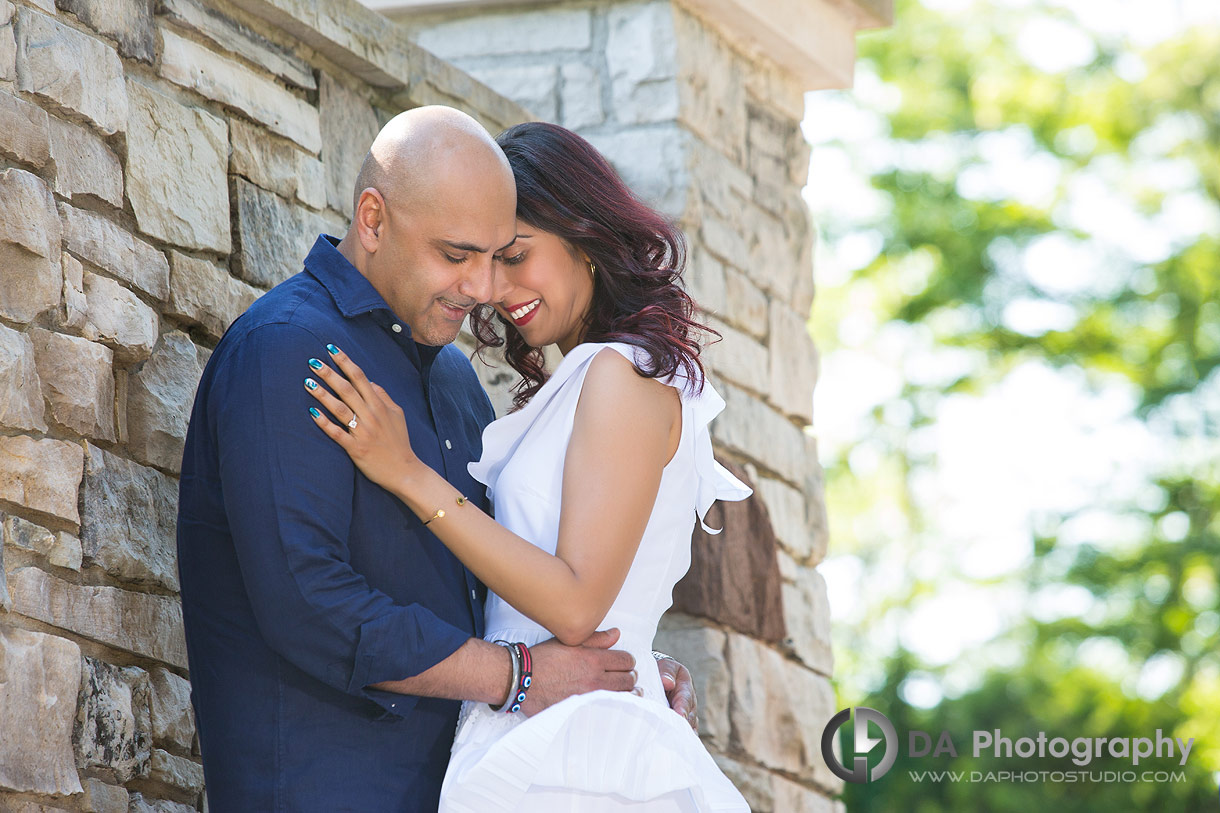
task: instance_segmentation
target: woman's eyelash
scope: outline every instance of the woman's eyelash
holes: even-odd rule
[[[514,265],[520,263],[523,259],[525,255],[523,253],[510,257],[501,255],[501,262],[508,265]]]

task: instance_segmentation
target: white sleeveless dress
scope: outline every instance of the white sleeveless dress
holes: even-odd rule
[[[718,768],[685,720],[669,708],[651,653],[658,622],[672,601],[672,588],[690,566],[690,541],[696,517],[701,521],[714,500],[744,500],[752,491],[713,459],[708,423],[724,409],[724,402],[708,383],[699,394],[691,391],[681,371],[669,383],[681,392],[682,426],[679,448],[664,470],[656,503],[623,587],[599,629],[618,627],[622,633],[618,646],[634,655],[643,696],[601,690],[568,698],[527,719],[523,715],[493,712],[487,704],[464,702],[439,805],[443,813],[493,813],[500,810],[540,813],[646,810],[654,813],[750,810],[743,797]],[[594,355],[608,348],[635,362],[637,349],[621,342],[575,346],[525,407],[490,424],[483,433],[483,458],[469,466],[470,473],[487,486],[498,522],[553,555],[557,544],[564,459],[583,382]],[[553,636],[493,593],[486,604],[486,637],[536,644]]]

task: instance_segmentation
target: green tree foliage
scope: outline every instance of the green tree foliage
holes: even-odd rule
[[[877,206],[864,218],[824,207],[818,217],[828,247],[871,245],[845,282],[819,289],[812,322],[819,346],[828,359],[845,347],[838,319],[864,304],[873,312],[872,340],[889,326],[951,361],[924,375],[910,375],[877,401],[858,440],[874,452],[870,466],[853,461],[851,444],[826,461],[834,551],[851,555],[866,574],[894,555],[894,536],[908,540],[903,555],[916,562],[922,542],[938,534],[938,519],[920,500],[918,479],[937,465],[936,449],[912,440],[938,417],[947,397],[988,393],[1022,364],[1035,363],[1099,389],[1119,382],[1133,397],[1131,415],[1169,449],[1167,465],[1149,473],[1138,498],[1117,501],[1104,493],[1074,513],[1049,508],[1031,519],[1032,554],[1019,571],[980,588],[1019,588],[1024,609],[970,659],[967,680],[959,663],[925,663],[892,631],[921,600],[937,594],[949,574],[910,568],[910,577],[872,603],[852,628],[836,630],[841,705],[870,705],[891,716],[904,743],[906,730],[953,731],[961,749],[972,730],[1001,728],[1008,736],[1151,736],[1154,730],[1196,741],[1182,782],[941,784],[909,781],[907,769],[997,770],[1026,764],[962,757],[899,762],[880,782],[844,789],[849,811],[1027,811],[1049,802],[1052,810],[1213,810],[1220,763],[1220,329],[1220,26],[1188,26],[1146,46],[1081,25],[1066,3],[979,2],[950,12],[898,0],[893,28],[861,37],[861,73],[888,146],[870,153],[845,136],[839,145],[866,174]],[[1051,69],[1031,61],[1021,39],[1068,28],[1082,57]],[[1101,512],[1123,539],[1065,533],[1076,514]],[[1040,611],[1052,597],[1082,596],[1078,611]],[[935,687],[933,702],[910,703],[912,681]],[[994,168],[1017,165],[1017,183],[996,182]],[[1030,769],[1076,768],[1065,760],[1031,761]],[[1125,763],[1103,760],[1092,768],[1121,769]],[[1021,183],[1043,177],[1039,191]]]

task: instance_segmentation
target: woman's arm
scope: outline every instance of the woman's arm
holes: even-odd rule
[[[681,430],[680,400],[674,388],[637,374],[629,361],[613,350],[599,353],[590,363],[576,411],[572,434],[565,457],[559,535],[556,555],[549,554],[501,526],[471,503],[459,504],[460,492],[413,455],[401,410],[341,352],[333,357],[350,382],[326,366],[315,373],[341,397],[342,403],[319,387],[311,392],[343,424],[354,414],[358,416],[358,428],[349,432],[322,415],[314,418],[326,433],[347,450],[364,473],[403,500],[474,574],[522,613],[544,626],[565,644],[581,643],[597,628],[623,585],[657,497],[663,468],[676,450]]]

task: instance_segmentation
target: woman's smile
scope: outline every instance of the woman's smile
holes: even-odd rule
[[[540,299],[535,299],[528,302],[520,304],[508,309],[508,314],[514,325],[520,327],[524,325],[530,321],[536,313],[536,310],[541,301]]]

